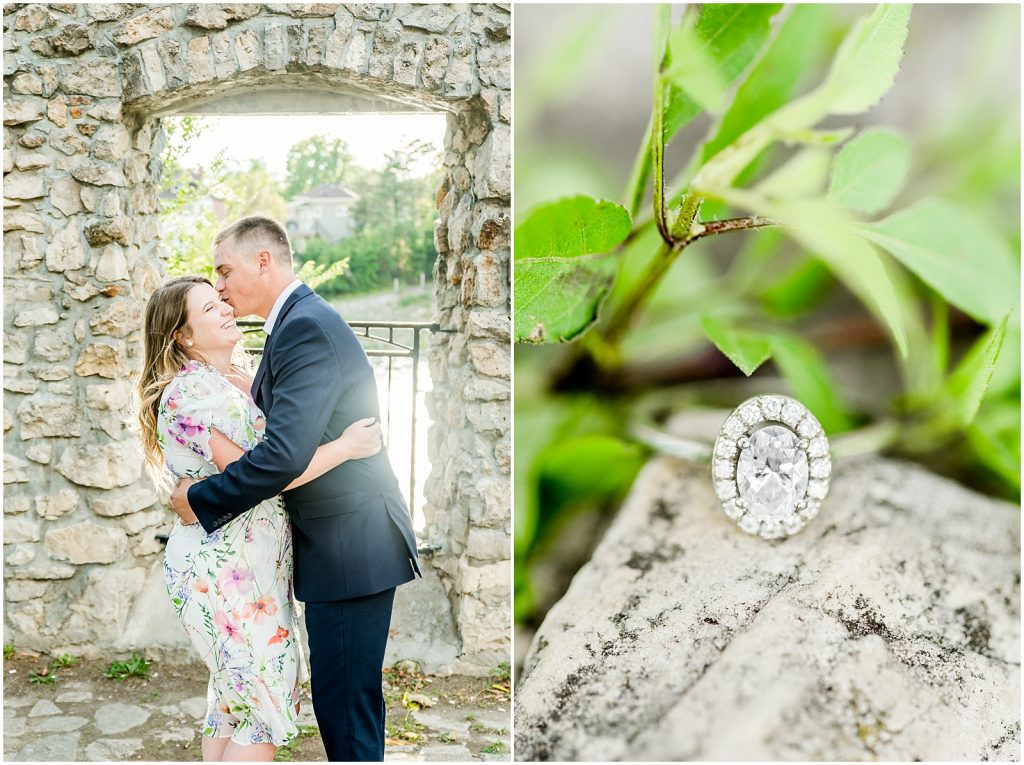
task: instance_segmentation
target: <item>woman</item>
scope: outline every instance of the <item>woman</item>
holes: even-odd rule
[[[179,619],[210,670],[207,716],[203,731],[202,750],[205,761],[270,761],[279,747],[297,734],[298,691],[302,662],[296,630],[291,583],[292,561],[290,524],[279,497],[264,502],[209,535],[198,523],[186,527],[176,520],[166,548],[165,568],[168,590]],[[266,420],[250,396],[251,378],[232,360],[242,336],[229,305],[223,302],[209,281],[199,276],[170,279],[150,297],[144,316],[144,362],[139,384],[141,430],[147,462],[158,471],[165,467],[172,477],[203,478],[223,469],[262,439]],[[347,460],[371,456],[380,450],[380,427],[371,418],[354,423],[336,440],[319,447],[306,471],[286,488],[301,486]]]

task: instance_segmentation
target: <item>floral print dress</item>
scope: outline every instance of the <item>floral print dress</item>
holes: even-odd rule
[[[209,670],[208,709],[203,734],[215,738],[229,737],[238,744],[272,743],[280,746],[297,735],[295,706],[298,700],[298,683],[306,677],[297,633],[292,588],[292,539],[287,514],[279,497],[264,502],[208,535],[200,524],[185,526],[176,520],[167,545],[164,565],[168,592],[179,619]],[[212,427],[247,451],[261,441],[266,419],[252,400],[215,369],[195,361],[186,366],[164,389],[158,413],[158,440],[168,469],[175,478],[184,476],[201,479],[217,472],[209,442]]]

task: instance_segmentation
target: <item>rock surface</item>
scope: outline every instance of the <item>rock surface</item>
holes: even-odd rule
[[[663,457],[652,460],[641,473],[620,515],[562,600],[549,612],[530,649],[516,696],[516,758],[522,760],[1017,760],[1020,754],[1020,508],[978,495],[918,467],[874,457],[838,461],[821,515],[788,541],[770,542],[739,532],[719,508],[706,469]]]

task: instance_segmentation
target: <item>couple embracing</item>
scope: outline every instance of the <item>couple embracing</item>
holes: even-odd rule
[[[272,761],[277,747],[295,737],[303,663],[297,631],[296,599],[304,603],[314,711],[329,761],[383,760],[384,708],[381,677],[395,589],[419,573],[412,521],[380,439],[379,410],[372,368],[357,338],[338,313],[295,276],[287,233],[275,220],[257,216],[242,219],[219,233],[214,244],[215,285],[200,276],[170,280],[151,295],[144,317],[144,362],[139,384],[141,433],[148,463],[178,479],[170,500],[178,516],[167,545],[164,567],[171,604],[211,673],[201,751],[206,761]],[[237,352],[242,335],[234,318],[249,315],[265,317],[268,337],[260,364],[253,377]]]

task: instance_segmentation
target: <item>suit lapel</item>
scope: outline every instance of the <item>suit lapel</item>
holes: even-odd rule
[[[262,397],[260,393],[261,386],[269,367],[269,358],[273,342],[279,335],[286,315],[299,300],[313,294],[313,290],[304,284],[294,290],[285,302],[280,311],[276,320],[273,332],[265,341],[262,357],[253,381],[253,400],[258,405],[262,405]]]
[[[262,382],[265,376],[268,362],[268,357],[270,341],[269,335],[266,339],[260,361],[252,383],[252,397],[254,402],[259,406],[262,398],[260,390]]]

